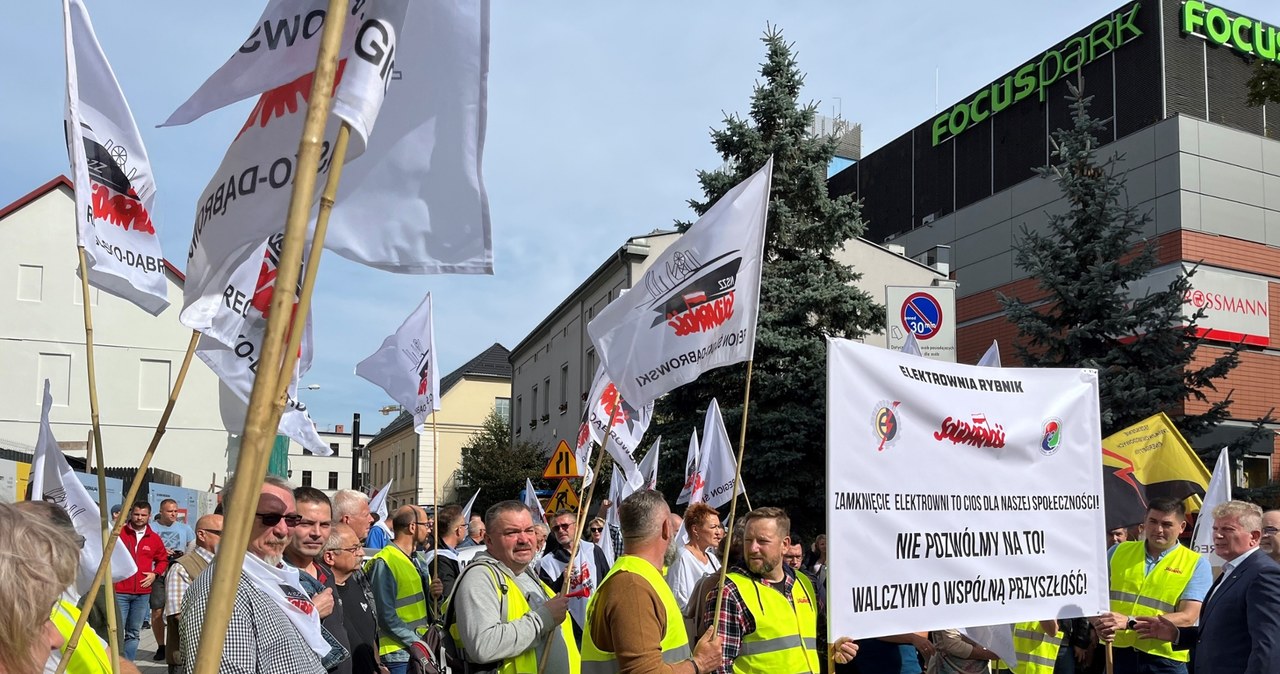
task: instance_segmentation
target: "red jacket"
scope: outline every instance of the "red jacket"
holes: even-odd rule
[[[128,579],[115,583],[115,592],[122,594],[150,594],[153,589],[141,585],[145,573],[155,573],[157,577],[165,573],[168,565],[167,551],[161,537],[148,526],[140,535],[127,525],[121,531],[119,543],[128,549],[139,571]]]

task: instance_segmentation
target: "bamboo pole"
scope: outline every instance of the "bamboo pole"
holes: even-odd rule
[[[432,469],[433,473],[432,490],[433,512],[432,520],[436,543],[432,558],[432,583],[439,578],[438,568],[439,562],[440,522],[438,516],[438,452],[439,448],[438,441],[438,432],[433,398],[432,403],[433,408],[430,415],[432,431]],[[439,616],[440,602],[439,598],[433,598],[435,614]],[[434,376],[434,372],[429,376]]]
[[[145,474],[166,430],[168,421],[182,388],[200,335],[194,330],[186,353],[168,400],[150,444],[143,456],[122,505],[132,504],[138,496]],[[123,526],[127,519],[126,515],[116,519],[104,541],[103,559],[98,568],[89,590],[84,597],[84,604],[87,610],[93,604],[100,588],[105,586],[109,603],[108,620],[114,620],[115,608],[113,594],[113,586],[109,581],[109,562]],[[76,649],[90,611],[84,610],[67,640],[67,647],[56,674],[62,674],[65,670],[65,663],[69,663],[71,654]]]
[[[734,497],[731,501],[730,513],[725,535],[730,537],[730,544],[725,546],[721,561],[721,571],[718,584],[714,617],[716,621],[717,632],[719,632],[719,617],[722,609],[724,585],[727,577],[729,553],[732,546],[732,535],[737,507],[737,492],[741,487],[741,468],[743,461],[753,367],[753,360],[747,360],[747,367],[740,435],[735,468]]]
[[[99,494],[99,504],[105,552],[105,542],[111,530],[105,471],[105,463],[101,446],[94,442],[92,430],[90,430],[86,443],[92,450],[86,452],[86,459],[92,454],[95,462]],[[107,643],[110,649],[110,666],[113,673],[120,673],[119,656],[119,631],[117,622],[115,598],[113,585],[108,583],[106,587],[105,602],[107,606],[106,616],[108,631]],[[104,555],[101,564],[106,565],[109,574],[109,558]],[[83,614],[87,614],[93,606],[86,604]]]
[[[285,350],[285,336],[294,302],[293,290],[297,285],[317,175],[321,145],[329,111],[347,5],[346,0],[329,0],[304,126],[297,153],[294,185],[290,200],[276,285],[277,292],[273,293],[258,370],[250,398],[242,444],[235,471],[238,487],[224,506],[224,533],[220,545],[222,562],[216,565],[201,632],[200,653],[187,654],[196,659],[195,674],[216,674],[220,666],[234,600],[241,573],[240,561],[247,549],[259,495],[269,461],[270,449],[285,402],[279,387],[282,369],[296,360],[296,348]],[[301,314],[310,294],[304,287],[299,308]],[[301,334],[290,335],[288,342],[300,341]],[[333,161],[330,171],[341,166],[341,161]]]
[[[579,546],[585,521],[585,513],[584,503],[588,506],[592,498],[596,484],[600,483],[603,458],[605,452],[605,446],[601,443],[594,465],[592,482],[586,489],[585,500],[580,491],[578,511],[576,515],[575,530],[565,571],[560,594],[567,594],[571,584],[571,575],[576,563],[576,556]],[[548,658],[547,653],[553,641],[556,631],[552,630],[548,635],[543,651],[544,655],[539,663],[538,674],[543,674]],[[617,413],[621,402],[621,395],[615,397],[609,417],[610,428],[612,428],[612,420]],[[572,616],[566,614],[566,620],[572,620]],[[605,443],[610,440],[606,436]]]

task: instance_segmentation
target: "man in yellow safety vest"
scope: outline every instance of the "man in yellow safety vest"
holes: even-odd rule
[[[378,639],[378,656],[391,674],[405,674],[409,664],[411,646],[422,643],[422,636],[428,629],[427,606],[422,577],[412,559],[417,546],[426,541],[431,532],[430,522],[424,510],[412,505],[406,505],[399,508],[392,517],[393,543],[383,548],[365,564],[377,608],[376,619],[380,635]]]

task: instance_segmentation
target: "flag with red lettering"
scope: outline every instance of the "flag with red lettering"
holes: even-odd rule
[[[759,303],[764,238],[773,166],[772,156],[761,169],[725,194],[675,242],[655,260],[636,286],[603,309],[587,328],[604,367],[624,398],[633,405],[645,406],[664,393],[695,380],[702,372],[751,359],[753,353]]]
[[[245,289],[232,287],[230,277],[265,239],[282,230],[291,197],[297,151],[314,76],[309,71],[262,94],[225,154],[222,163],[198,199],[188,260],[181,321],[187,326],[221,339],[219,332],[207,330],[229,296]],[[351,161],[363,154],[392,77],[393,53],[407,9],[407,0],[370,0],[363,5],[363,20],[346,51],[350,54],[339,60],[333,97],[333,113],[325,130],[318,170],[320,187],[331,167],[333,145],[341,122],[349,123],[353,132],[345,161]],[[318,186],[312,200],[318,200],[322,191]],[[361,48],[360,39],[375,41]],[[379,50],[377,57],[365,53],[370,50]],[[366,223],[378,216],[369,212]]]
[[[706,413],[699,455],[698,470],[699,479],[695,483],[695,489],[691,490],[690,503],[702,502],[714,508],[720,507],[730,502],[736,494],[745,494],[745,488],[738,483],[735,490],[736,472],[736,460],[720,411],[717,400],[713,398]]]
[[[440,409],[439,390],[439,377],[433,331],[431,294],[427,293],[421,303],[393,334],[384,339],[379,349],[355,366],[355,374],[379,386],[390,396],[413,414],[415,428],[419,434],[425,432],[425,422],[428,415]]]
[[[147,152],[118,82],[98,42],[86,9],[80,0],[63,0],[67,82],[65,133],[75,188],[78,242],[85,252],[90,284],[129,301],[155,316],[169,306],[163,254],[151,215],[156,188]]]
[[[64,509],[70,517],[76,531],[86,541],[80,550],[76,589],[80,594],[89,590],[102,558],[103,547],[103,528],[99,506],[76,476],[57,443],[50,425],[49,416],[52,405],[49,380],[45,378],[39,430],[30,473],[32,500],[46,500]],[[117,544],[111,556],[111,579],[116,582],[132,577],[137,571],[136,564],[125,546]]]
[[[637,409],[619,396],[618,390],[601,365],[597,370],[589,395],[577,439],[576,454],[579,466],[590,465],[590,450],[592,443],[603,445],[632,485],[638,486],[644,482],[633,456],[651,420],[653,409],[653,402]],[[583,485],[590,484],[592,476],[585,476]]]
[[[548,525],[545,515],[545,511],[529,478],[526,478],[526,485],[524,497],[524,502],[526,506],[530,511],[532,515],[536,516],[537,522],[545,526]]]
[[[678,496],[676,502],[678,504],[690,502],[692,494],[696,491],[700,492],[702,488],[702,477],[699,470],[699,443],[697,431],[693,429],[688,447],[684,474],[685,479],[681,492]]]

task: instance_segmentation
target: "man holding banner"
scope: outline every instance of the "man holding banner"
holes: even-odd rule
[[[1162,616],[1178,627],[1194,625],[1200,617],[1202,603],[1213,581],[1210,565],[1205,557],[1179,543],[1178,538],[1187,527],[1185,508],[1182,502],[1174,499],[1158,498],[1149,504],[1144,525],[1144,541],[1129,541],[1118,544],[1109,550],[1110,570],[1110,610],[1093,621],[1101,639],[1112,642],[1116,674],[1141,674],[1186,673],[1190,652],[1174,650],[1169,643],[1142,637],[1136,632],[1137,618]]]

